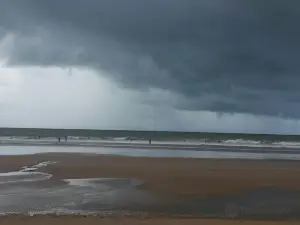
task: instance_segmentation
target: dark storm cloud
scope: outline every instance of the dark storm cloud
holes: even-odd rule
[[[113,79],[128,88],[137,88],[145,90],[151,86],[174,92],[183,96],[173,106],[179,109],[196,110],[207,110],[224,113],[235,113],[235,112],[300,118],[300,71],[299,67],[300,51],[300,30],[298,26],[300,19],[300,2],[296,0],[274,0],[270,1],[252,0],[150,0],[84,0],[29,0],[25,1],[15,0],[0,0],[0,24],[4,30],[15,32],[14,48],[9,51],[10,65],[70,66],[74,65],[94,68],[108,71]]]

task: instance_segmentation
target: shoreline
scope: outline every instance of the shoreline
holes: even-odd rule
[[[80,140],[71,140],[58,142],[54,140],[39,140],[33,139],[25,140],[6,140],[0,139],[0,147],[19,146],[26,146],[30,147],[32,146],[43,147],[41,146],[50,147],[82,147],[97,148],[104,147],[102,148],[130,149],[134,150],[138,149],[151,150],[168,150],[191,151],[195,151],[199,152],[208,151],[216,152],[249,153],[271,153],[294,154],[300,154],[300,147],[294,146],[278,146],[260,145],[256,146],[236,145],[213,144],[211,143],[199,143],[171,142],[155,141],[150,144],[146,141],[142,142],[136,141],[124,141],[88,140],[84,141]]]

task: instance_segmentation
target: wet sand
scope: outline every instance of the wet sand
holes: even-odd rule
[[[268,188],[272,187],[281,188],[292,190],[300,190],[300,164],[296,161],[274,161],[215,159],[191,159],[169,158],[138,158],[115,156],[107,156],[92,154],[54,153],[46,153],[41,154],[18,156],[0,156],[0,172],[5,172],[16,171],[25,165],[33,165],[45,161],[52,161],[57,163],[38,168],[38,171],[48,173],[53,175],[50,181],[42,184],[48,186],[63,179],[86,178],[135,178],[145,182],[138,188],[155,194],[162,198],[161,209],[170,206],[169,203],[173,204],[179,202],[183,199],[195,199],[209,197],[234,195],[259,188]],[[46,224],[50,223],[65,224],[94,224],[98,223],[109,224],[184,224],[248,224],[247,222],[220,220],[192,219],[151,217],[146,219],[127,217],[121,220],[120,217],[112,218],[102,218],[90,216],[86,217],[62,216],[63,217],[41,216],[28,217],[14,216],[0,218],[2,224],[36,224]],[[201,207],[195,203],[189,204],[187,206],[181,205],[176,212],[193,215],[193,210],[198,211]],[[260,224],[264,225],[273,224],[299,224],[299,222],[255,222],[251,221],[249,224]],[[173,211],[169,211],[169,216],[173,216]]]
[[[199,195],[206,196],[213,195],[220,195],[238,193],[249,189],[274,186],[283,188],[300,189],[300,164],[296,161],[289,161],[271,160],[267,161],[245,160],[217,159],[191,159],[169,158],[146,158],[114,156],[106,156],[90,154],[54,153],[47,153],[43,154],[18,156],[0,156],[0,172],[7,172],[16,170],[25,165],[35,164],[42,161],[54,161],[58,163],[40,169],[44,172],[52,174],[57,179],[108,177],[106,178],[134,178],[146,181],[141,187],[149,190],[166,194]]]
[[[125,218],[109,218],[69,216],[41,216],[31,217],[17,216],[8,217],[0,218],[1,225],[15,225],[19,224],[26,225],[28,224],[33,225],[38,225],[42,224],[46,225],[50,225],[54,224],[59,225],[81,225],[85,224],[90,225],[102,224],[109,225],[138,225],[142,224],[157,225],[177,225],[181,224],[190,225],[294,225],[299,224],[299,221],[246,221],[240,220],[236,221],[232,220],[220,220],[208,219],[174,218],[161,218],[157,217],[149,218],[131,218],[133,217]]]

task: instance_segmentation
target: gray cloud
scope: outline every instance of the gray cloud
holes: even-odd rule
[[[223,113],[243,113],[300,118],[299,60],[300,56],[300,31],[297,27],[300,20],[300,2],[296,0],[277,0],[269,1],[247,0],[243,1],[233,0],[208,0],[204,1],[190,0],[154,0],[150,1],[132,0],[123,1],[119,0],[63,0],[29,0],[25,2],[18,0],[0,0],[0,37],[9,32],[14,33],[12,46],[5,48],[11,65],[70,66],[90,67],[109,72],[111,78],[124,87],[145,90],[152,87],[169,91],[181,96],[177,101],[168,103],[177,109],[192,110],[205,110]]]

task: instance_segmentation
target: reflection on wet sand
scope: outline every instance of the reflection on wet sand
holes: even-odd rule
[[[259,189],[234,195],[221,196],[217,197],[181,197],[175,198],[168,202],[163,200],[162,196],[155,195],[143,190],[135,188],[143,182],[135,179],[94,178],[86,179],[67,179],[60,183],[49,185],[46,180],[41,180],[35,177],[32,173],[28,173],[28,179],[15,181],[12,185],[7,184],[6,188],[1,188],[0,201],[0,212],[3,213],[49,214],[53,213],[68,214],[79,213],[88,215],[92,213],[105,215],[111,213],[118,213],[122,210],[132,215],[142,213],[151,215],[189,215],[205,217],[222,218],[283,219],[296,218],[300,218],[300,192],[286,189],[267,188],[263,189]]]
[[[44,162],[31,167],[26,167],[19,171],[0,174],[0,212],[5,213],[18,212],[16,213],[41,212],[58,212],[76,212],[80,211],[85,212],[107,210],[113,210],[121,209],[125,207],[129,208],[134,206],[134,204],[148,204],[154,201],[153,197],[145,191],[139,190],[135,188],[143,182],[136,179],[93,178],[85,179],[62,179],[60,183],[51,179],[52,175],[41,172],[33,172],[31,171],[54,162]]]
[[[5,213],[81,213],[88,214],[93,213],[106,215],[110,213],[117,213],[161,215],[173,216],[178,215],[184,215],[220,218],[250,218],[265,219],[270,218],[281,219],[300,218],[300,199],[298,178],[300,174],[300,167],[297,161],[276,161],[216,159],[147,158],[115,156],[107,156],[96,154],[49,153],[19,156],[0,156],[0,168],[3,172],[0,176],[0,212]]]

